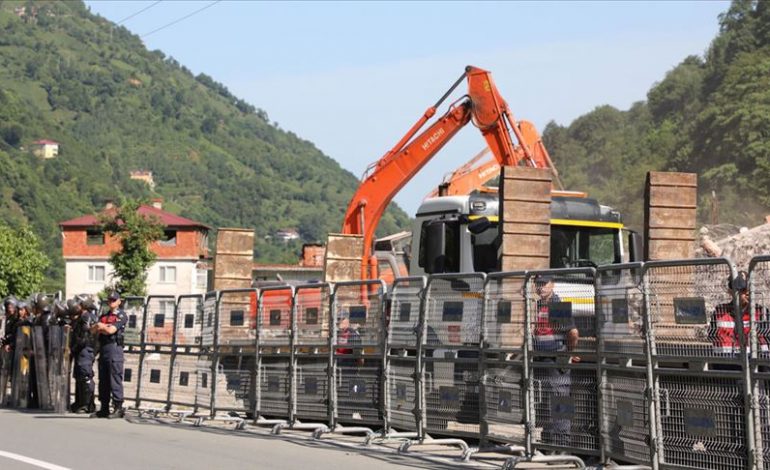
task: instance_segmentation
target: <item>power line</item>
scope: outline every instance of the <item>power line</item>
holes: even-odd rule
[[[164,29],[174,25],[198,13],[203,11],[220,2],[222,0],[216,0],[199,9],[192,12],[180,18],[147,33],[141,36],[143,38],[160,31]]]
[[[150,9],[151,8],[162,2],[164,0],[158,0],[146,7],[122,19],[115,24],[119,25]]]

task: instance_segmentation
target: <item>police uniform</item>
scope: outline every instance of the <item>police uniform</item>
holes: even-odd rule
[[[76,386],[75,391],[75,401],[72,406],[72,412],[93,412],[95,408],[94,401],[94,383],[93,378],[94,374],[93,367],[95,359],[95,339],[90,331],[91,326],[95,324],[98,320],[94,311],[83,308],[79,315],[74,321],[70,345],[75,359],[73,374]]]
[[[127,317],[123,309],[118,307],[99,315],[98,323],[114,326],[117,332],[111,334],[99,334],[98,339],[100,351],[98,364],[99,376],[99,397],[101,408],[97,417],[122,417],[123,391],[124,358],[123,351],[123,335],[127,321]],[[119,300],[119,296],[111,294],[109,298]],[[113,414],[110,413],[110,399],[113,405]]]

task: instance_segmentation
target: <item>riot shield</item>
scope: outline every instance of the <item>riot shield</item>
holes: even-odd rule
[[[51,409],[51,396],[48,377],[48,357],[46,347],[45,328],[41,326],[35,326],[33,329],[34,368],[37,389],[38,405],[39,409]]]
[[[4,349],[0,349],[0,406],[6,406],[10,397],[8,390],[11,379],[11,373],[13,365],[13,355],[11,351],[5,351]]]
[[[69,326],[49,326],[48,351],[48,379],[51,401],[51,406],[56,413],[66,413],[68,406],[69,398],[68,391],[69,385],[68,376],[70,355],[69,344],[69,336],[70,330]]]
[[[28,405],[30,378],[30,360],[33,354],[32,347],[32,328],[29,326],[20,326],[17,331],[14,355],[11,406],[18,408],[26,408]]]

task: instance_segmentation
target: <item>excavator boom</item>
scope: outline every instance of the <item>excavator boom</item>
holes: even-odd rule
[[[492,79],[490,72],[468,65],[465,72],[439,100],[434,106],[430,107],[390,151],[386,154],[368,171],[348,206],[343,223],[342,233],[363,235],[364,250],[361,273],[364,279],[376,278],[376,260],[371,259],[373,242],[377,225],[387,206],[398,192],[462,127],[471,122],[480,130],[497,163],[501,165],[522,165],[538,167],[553,167],[545,154],[525,139],[532,137],[514,121],[505,101],[501,97]],[[451,105],[448,111],[424,130],[419,132],[435,114],[437,109],[465,79],[468,84],[468,94]],[[511,131],[519,145],[514,145]]]

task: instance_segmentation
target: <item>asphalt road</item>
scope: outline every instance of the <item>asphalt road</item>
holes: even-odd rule
[[[410,468],[438,468],[433,465],[408,457],[336,447],[330,444],[270,435],[238,433],[216,428],[193,428],[189,426],[160,424],[142,420],[116,420],[94,419],[77,415],[56,415],[0,409],[0,470],[28,470],[44,468],[48,470],[176,469],[273,469],[334,470],[364,468],[368,470]],[[29,458],[38,461],[30,463]]]

